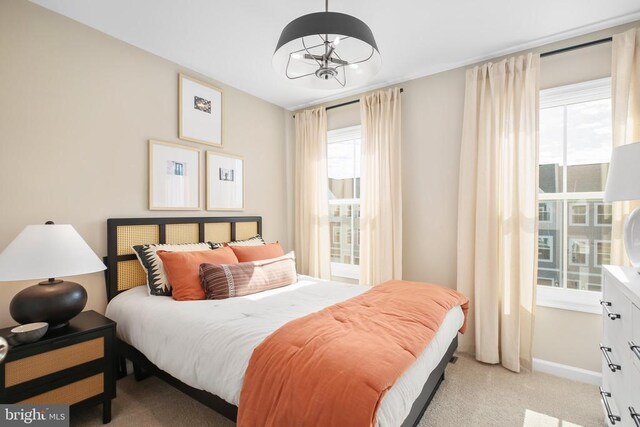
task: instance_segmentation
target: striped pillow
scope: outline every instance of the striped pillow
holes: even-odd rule
[[[220,248],[221,244],[206,242],[208,243],[170,244],[158,244],[136,245],[132,247],[147,276],[147,283],[150,295],[163,296],[171,296],[171,286],[163,266],[163,262],[157,254],[159,250],[175,252],[184,252],[199,251]]]
[[[206,299],[223,299],[248,295],[289,285],[297,282],[297,276],[295,266],[295,256],[293,251],[283,256],[273,259],[233,264],[200,264],[200,276],[205,293]]]
[[[256,235],[248,239],[242,240],[237,240],[226,243],[226,245],[231,246],[253,246],[264,245],[266,244],[263,238],[260,235]]]

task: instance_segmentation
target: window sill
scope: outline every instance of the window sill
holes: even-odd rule
[[[547,307],[567,310],[595,314],[602,314],[602,309],[600,305],[600,299],[603,297],[601,292],[578,290],[541,286],[537,286],[537,306]]]

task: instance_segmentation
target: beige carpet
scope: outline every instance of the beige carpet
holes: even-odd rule
[[[572,427],[576,425],[587,427],[605,425],[597,387],[571,381],[540,373],[514,374],[498,366],[484,365],[465,355],[461,355],[457,362],[448,366],[445,379],[420,423],[420,427],[433,426],[475,426]],[[220,427],[235,426],[232,422],[154,377],[138,382],[131,376],[118,381],[118,396],[113,403],[113,419],[110,425],[114,427],[131,426],[213,426]],[[101,407],[97,407],[71,411],[71,424],[77,426],[101,426]]]

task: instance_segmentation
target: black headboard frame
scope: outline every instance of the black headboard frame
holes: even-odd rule
[[[119,289],[118,282],[118,276],[119,263],[137,260],[136,255],[132,253],[118,255],[118,228],[136,226],[157,226],[157,242],[138,242],[142,243],[167,243],[167,225],[198,225],[198,242],[205,242],[205,224],[218,223],[230,223],[230,241],[236,240],[238,223],[255,223],[258,234],[262,235],[262,216],[242,216],[240,217],[175,217],[153,218],[113,218],[107,220],[107,256],[104,260],[108,268],[105,272],[107,297],[109,301],[117,295],[127,289]],[[185,242],[175,242],[171,243],[195,243],[191,241]]]

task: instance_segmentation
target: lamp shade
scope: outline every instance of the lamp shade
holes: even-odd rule
[[[640,200],[640,142],[629,144],[614,148],[608,174],[604,197],[605,201],[617,201]]]
[[[272,63],[277,72],[292,82],[311,89],[333,90],[362,85],[380,70],[382,64],[380,52],[371,29],[361,19],[342,13],[326,11],[313,13],[296,18],[284,28],[277,44]]]
[[[105,270],[105,266],[89,246],[71,225],[46,224],[48,225],[29,225],[0,253],[0,281],[7,281],[50,278],[80,275]]]

